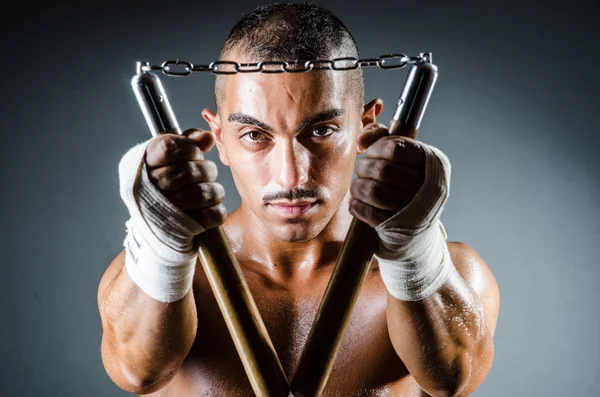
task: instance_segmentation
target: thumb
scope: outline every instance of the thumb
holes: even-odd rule
[[[367,150],[368,147],[376,141],[383,136],[389,135],[389,131],[383,124],[377,123],[372,123],[363,127],[363,128],[357,137],[357,142],[360,149],[361,153]]]
[[[203,130],[195,128],[184,130],[181,135],[185,136],[190,139],[204,152],[208,151],[215,145],[215,140],[214,136],[211,131]]]

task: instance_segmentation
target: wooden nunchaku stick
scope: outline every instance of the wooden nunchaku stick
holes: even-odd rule
[[[212,290],[256,396],[265,397],[287,397],[289,393],[288,382],[262,319],[245,281],[240,267],[232,252],[222,228],[218,227],[204,231],[193,240],[199,250],[199,258]],[[138,72],[131,81],[134,92],[153,136],[165,133],[182,133],[158,76],[153,73],[141,71],[138,62]]]
[[[299,397],[319,397],[325,387],[345,330],[363,282],[368,272],[369,266],[378,244],[378,237],[376,231],[364,222],[354,218],[352,222],[317,314],[290,385],[293,395]],[[392,119],[388,126],[389,134],[404,136],[416,139],[419,126],[437,77],[437,67],[431,63],[431,54],[426,54],[426,61],[417,63],[411,67]]]

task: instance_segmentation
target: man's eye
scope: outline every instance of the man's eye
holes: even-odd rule
[[[246,133],[241,137],[248,137],[249,140],[254,142],[259,141],[263,138],[263,134],[257,131],[251,131]]]
[[[334,128],[327,126],[319,126],[321,127],[317,127],[312,131],[312,135],[316,137],[324,137],[330,135],[334,132],[335,132]]]

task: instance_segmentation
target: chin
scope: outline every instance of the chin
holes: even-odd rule
[[[322,228],[318,228],[314,223],[310,223],[305,220],[304,221],[290,220],[287,224],[283,225],[274,226],[270,228],[271,233],[279,239],[288,242],[301,242],[310,240],[316,237],[320,232]]]

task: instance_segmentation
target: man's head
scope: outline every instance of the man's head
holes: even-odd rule
[[[215,134],[221,161],[230,167],[244,207],[272,234],[285,241],[304,241],[315,237],[325,228],[347,195],[352,177],[356,155],[360,151],[356,143],[356,136],[362,126],[374,122],[382,107],[381,100],[375,100],[365,106],[362,73],[361,68],[351,71],[336,71],[324,70],[299,73],[239,73],[231,75],[218,75],[215,86],[216,114],[206,109],[202,112]],[[355,41],[343,23],[328,10],[308,3],[285,3],[260,7],[245,16],[234,26],[223,47],[220,59],[243,63],[265,61],[287,61],[349,57],[359,57]],[[281,206],[299,203],[311,204],[303,208]]]
[[[330,10],[305,2],[295,2],[291,3],[275,3],[259,7],[245,16],[233,27],[222,48],[219,59],[240,62],[234,56],[241,53],[245,58],[254,62],[263,61],[295,61],[317,59],[329,59],[337,57],[360,57],[355,40],[344,24]],[[348,81],[349,94],[354,96],[361,107],[364,101],[364,89],[362,70],[359,68],[344,74]],[[223,75],[217,75],[215,87],[215,99],[217,110],[224,97],[223,86],[227,78]]]

